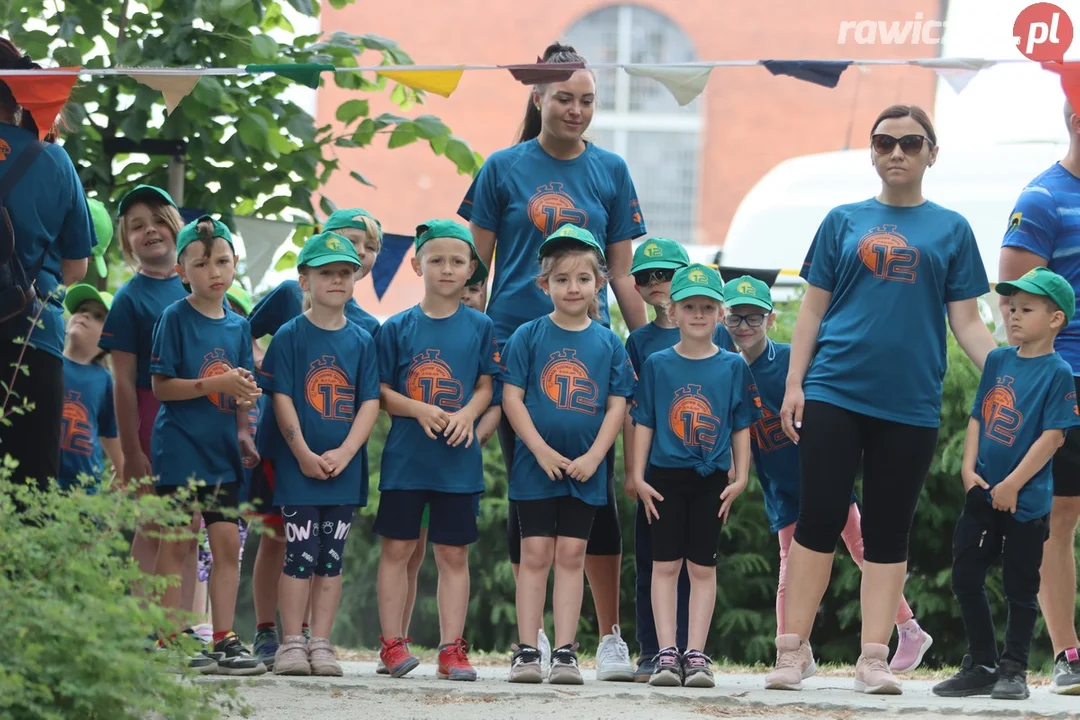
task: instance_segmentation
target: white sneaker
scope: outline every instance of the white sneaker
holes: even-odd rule
[[[621,637],[621,631],[618,625],[613,625],[611,634],[602,637],[597,650],[597,679],[601,681],[616,681],[633,682],[635,668],[631,660],[628,647]]]
[[[552,651],[550,642],[543,629],[539,629],[537,639],[537,648],[541,654],[540,665],[542,678],[547,678],[550,672]]]

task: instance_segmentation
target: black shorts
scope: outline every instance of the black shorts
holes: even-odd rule
[[[719,471],[704,478],[693,469],[660,468],[650,465],[645,479],[664,499],[655,503],[660,518],[653,518],[651,523],[653,558],[655,562],[687,561],[701,566],[715,567],[722,525],[719,515],[721,504],[720,495],[728,484],[727,471]]]
[[[238,499],[239,483],[234,482],[218,485],[207,485],[196,488],[194,496],[206,527],[216,523],[223,522],[239,524],[239,518],[228,518],[220,510],[238,509],[240,503]],[[175,494],[183,486],[171,485],[155,485],[154,490],[157,495],[162,497]]]
[[[422,519],[426,505],[430,507],[429,516],[428,541],[435,544],[454,546],[465,546],[476,542],[478,538],[476,507],[476,493],[449,493],[425,490],[391,490],[381,492],[374,530],[376,534],[389,539],[414,540],[419,538]]]
[[[1054,489],[1054,496],[1072,497],[1080,496],[1080,428],[1073,428],[1067,432],[1066,438],[1064,443],[1055,454],[1052,461],[1052,473]],[[1075,386],[1080,396],[1080,377],[1074,377]]]
[[[590,505],[579,499],[571,496],[520,501],[514,503],[522,537],[569,537],[586,540],[594,528],[594,517],[600,508]]]

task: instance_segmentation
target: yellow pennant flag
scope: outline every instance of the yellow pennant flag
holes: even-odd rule
[[[377,71],[377,73],[415,90],[427,91],[447,98],[456,90],[464,70],[459,68],[450,70],[407,70]]]
[[[162,74],[130,73],[130,77],[147,86],[162,93],[166,106],[167,114],[171,114],[181,101],[185,97],[192,91],[199,80],[200,75],[185,75],[173,73]]]

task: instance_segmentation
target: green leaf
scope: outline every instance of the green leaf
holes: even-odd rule
[[[295,114],[288,119],[285,126],[288,132],[304,142],[313,142],[316,135],[313,119],[308,113],[302,111]]]
[[[320,209],[328,216],[339,209],[337,205],[325,195],[324,195],[320,197]]]
[[[278,58],[279,50],[277,41],[268,35],[256,35],[252,40],[251,47],[252,53],[255,59],[262,63],[270,63]]]
[[[357,40],[361,42],[366,48],[379,51],[387,51],[399,47],[397,42],[375,34],[364,34],[357,37]]]
[[[360,117],[368,115],[369,109],[369,100],[353,99],[341,104],[335,113],[337,120],[347,125]]]
[[[356,148],[361,146],[353,139],[348,137],[339,137],[334,139],[334,145],[338,147],[351,148]]]
[[[376,122],[370,118],[365,118],[358,126],[352,137],[353,142],[359,147],[365,146],[371,143],[375,133],[378,129]]]
[[[216,3],[218,16],[227,17],[236,13],[244,7],[250,4],[247,0],[218,0]]]
[[[342,9],[351,4],[355,0],[330,0],[330,4],[333,8],[338,10]]]
[[[286,155],[296,151],[299,147],[283,135],[278,130],[272,129],[268,132],[268,138],[271,148],[278,152],[279,154]]]
[[[457,167],[459,172],[471,174],[475,167],[475,160],[473,152],[465,142],[457,137],[451,136],[448,142],[445,150],[445,154]]]
[[[359,172],[354,171],[350,171],[350,175],[353,179],[362,184],[371,187],[376,187],[372,182]]]
[[[267,121],[260,115],[252,113],[241,118],[237,125],[237,131],[242,141],[251,148],[268,148],[269,145],[267,137],[269,129]]]
[[[440,135],[431,138],[429,142],[432,150],[435,154],[440,155],[444,154],[449,140],[449,135]]]
[[[190,95],[200,103],[213,109],[217,110],[225,100],[226,95],[220,80],[213,76],[202,76]]]
[[[430,140],[440,136],[445,137],[450,136],[451,130],[437,116],[426,114],[413,119],[412,123],[415,127],[419,137]]]
[[[290,250],[283,254],[274,265],[274,271],[280,271],[286,270],[296,266],[297,254]]]
[[[381,114],[373,119],[377,129],[382,129],[392,124],[397,125],[402,123],[409,122],[408,118],[391,113],[387,112]]]
[[[399,147],[410,144],[418,139],[414,123],[408,122],[397,126],[391,135],[388,145],[389,149],[393,149]]]
[[[288,0],[289,4],[295,9],[308,17],[315,17],[318,13],[318,4],[312,0]]]

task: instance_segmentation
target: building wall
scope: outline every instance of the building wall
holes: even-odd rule
[[[907,66],[847,69],[835,90],[771,74],[763,67],[714,68],[703,98],[705,112],[694,237],[685,241],[721,244],[732,216],[744,194],[775,164],[794,156],[868,145],[869,128],[878,111],[899,101],[932,109],[936,77],[931,70]],[[874,20],[893,21],[941,19],[941,0],[896,0],[887,4],[876,0],[648,0],[639,4],[665,14],[687,34],[700,60],[920,58],[937,56],[939,45],[908,44],[902,45],[838,43],[840,21]],[[613,4],[605,0],[554,0],[514,3],[505,0],[398,0],[390,4],[358,2],[337,12],[324,2],[322,21],[323,32],[373,33],[396,40],[418,64],[506,64],[532,61],[550,42],[563,37],[572,24],[592,11]],[[471,179],[420,142],[390,151],[383,137],[364,150],[334,149],[346,169],[331,179],[324,192],[340,206],[359,205],[375,213],[388,232],[410,233],[417,223],[432,217],[453,217]],[[450,99],[433,96],[406,114],[434,113],[484,156],[513,143],[529,92],[505,71],[467,71]],[[357,291],[358,302],[377,315],[389,315],[417,302],[422,288],[406,259],[383,301],[378,303],[367,281]],[[330,82],[318,92],[318,123],[334,122],[334,110],[352,95]],[[388,98],[369,94],[372,115],[396,109]],[[366,188],[349,177],[348,170],[359,170],[378,187]],[[375,61],[375,53],[360,58]]]

